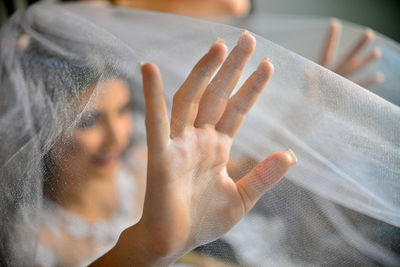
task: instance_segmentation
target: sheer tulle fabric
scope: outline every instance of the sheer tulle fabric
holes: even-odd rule
[[[238,264],[258,266],[374,264],[399,265],[400,203],[400,110],[398,106],[400,102],[400,49],[398,44],[383,37],[378,37],[376,43],[381,48],[383,56],[381,61],[366,71],[377,69],[385,75],[385,83],[367,90],[295,53],[312,58],[320,52],[318,36],[323,36],[329,20],[269,17],[265,18],[250,18],[232,23],[258,33],[256,50],[245,70],[244,80],[263,58],[268,57],[274,64],[275,74],[241,128],[235,140],[232,155],[240,160],[239,173],[244,174],[257,162],[274,152],[290,148],[296,152],[298,163],[284,179],[261,199],[252,212],[222,238],[233,252],[224,254],[224,246],[219,243],[199,247],[198,251],[219,257],[226,261],[236,260]],[[162,72],[167,101],[171,101],[173,95],[197,61],[217,37],[222,38],[231,49],[243,29],[165,14],[114,8],[98,8],[80,5],[53,6],[35,5],[25,13],[15,14],[1,30],[0,151],[1,195],[1,250],[3,262],[11,266],[32,264],[38,256],[38,233],[44,213],[42,185],[49,179],[49,170],[43,169],[43,162],[61,136],[67,136],[96,96],[96,86],[85,106],[79,105],[83,89],[95,81],[99,83],[114,75],[127,77],[135,105],[135,145],[144,141],[144,126],[140,122],[144,115],[144,103],[141,86],[140,63],[149,61],[157,64]],[[362,31],[359,27],[345,24],[343,41]],[[217,195],[210,205],[219,200]],[[213,227],[205,222],[204,227]]]

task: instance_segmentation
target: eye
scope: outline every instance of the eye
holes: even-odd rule
[[[129,113],[133,111],[133,103],[134,102],[130,101],[122,107],[119,111],[120,114]]]
[[[82,118],[78,124],[77,123],[77,128],[82,129],[87,129],[94,126],[98,121],[100,116],[97,114],[89,114],[87,115],[82,117]]]

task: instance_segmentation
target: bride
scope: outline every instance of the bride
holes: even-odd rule
[[[37,265],[78,265],[96,258],[94,266],[125,265],[169,265],[190,250],[215,239],[225,233],[249,211],[265,191],[277,183],[296,161],[293,151],[277,152],[258,164],[254,170],[236,182],[229,177],[227,167],[232,141],[246,115],[267,83],[273,72],[273,64],[267,59],[262,60],[257,68],[233,97],[229,97],[240,78],[242,71],[253,52],[256,44],[255,38],[249,32],[244,32],[228,56],[226,44],[219,38],[195,66],[175,95],[170,121],[163,94],[161,75],[156,65],[147,62],[141,66],[146,109],[147,161],[142,169],[129,166],[136,154],[145,153],[138,147],[132,153],[132,110],[134,101],[128,78],[123,77],[117,70],[104,66],[94,69],[82,60],[76,59],[72,60],[45,50],[40,43],[21,34],[18,40],[20,58],[28,88],[28,95],[45,94],[45,108],[57,108],[58,101],[62,101],[63,108],[79,116],[69,127],[60,129],[50,148],[42,147],[43,159],[43,175],[44,211],[41,217]],[[87,225],[86,229],[75,228],[76,222],[80,225]],[[51,118],[37,118],[37,124]],[[51,130],[44,127],[39,131]],[[209,199],[215,199],[210,206]]]

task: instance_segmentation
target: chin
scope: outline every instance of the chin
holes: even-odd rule
[[[94,165],[92,168],[94,174],[98,176],[108,176],[115,175],[120,165],[120,160],[112,162],[105,164],[91,164]]]

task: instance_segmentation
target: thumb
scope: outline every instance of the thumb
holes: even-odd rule
[[[293,165],[298,161],[292,150],[290,149],[284,152],[278,152],[273,154],[269,157],[258,164],[252,171],[242,178],[236,183],[238,190],[242,198],[246,214],[253,207],[260,197],[277,183],[278,183],[290,168]]]

